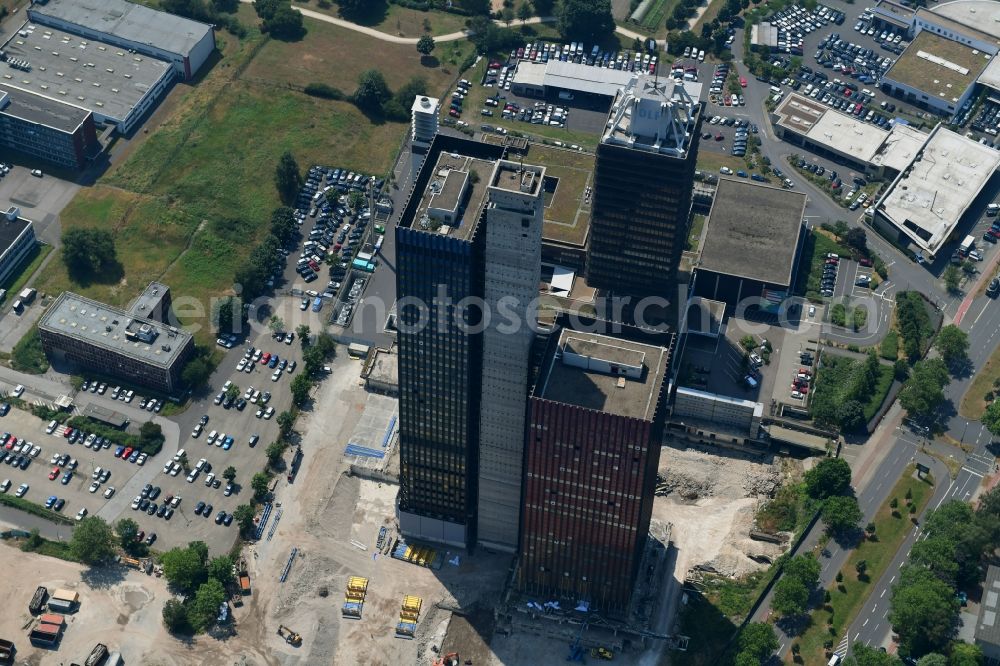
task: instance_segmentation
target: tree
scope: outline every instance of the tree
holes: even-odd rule
[[[231,399],[235,400],[240,394],[240,389],[238,385],[233,384],[226,389],[224,393],[225,397]]]
[[[289,2],[280,0],[255,0],[254,5],[258,15],[262,20],[261,31],[277,39],[288,40],[300,39],[305,33],[302,14],[291,7]]]
[[[105,229],[78,229],[74,228],[63,233],[62,238],[63,247],[62,258],[70,275],[76,278],[87,278],[117,266],[117,255],[113,236]]]
[[[941,328],[935,341],[934,345],[947,364],[951,365],[965,361],[968,357],[969,341],[968,334],[952,323]]]
[[[943,280],[948,291],[954,293],[958,292],[961,276],[958,268],[953,264],[949,264],[942,274]]]
[[[196,629],[204,631],[212,627],[216,622],[220,607],[226,600],[227,596],[223,585],[217,580],[211,579],[199,586],[194,598],[190,604],[188,615],[192,624]]]
[[[292,381],[291,389],[292,391],[292,401],[299,407],[305,404],[309,397],[309,393],[312,389],[312,381],[306,373],[299,373]]]
[[[341,15],[347,18],[352,18],[362,13],[370,3],[370,0],[338,0],[338,5]]]
[[[212,321],[215,326],[218,333],[235,333],[242,330],[242,323],[244,320],[242,305],[237,298],[231,296],[215,301],[213,305]]]
[[[233,560],[227,556],[219,556],[209,561],[207,568],[209,578],[217,580],[225,586],[236,580],[233,571]]]
[[[209,360],[203,356],[196,356],[188,361],[181,373],[181,379],[185,386],[190,389],[197,389],[205,385],[210,377],[213,369]]]
[[[279,441],[274,441],[266,448],[266,455],[269,465],[275,469],[284,452],[285,446]]]
[[[1000,400],[995,399],[987,407],[981,418],[981,422],[993,436],[1000,435]]]
[[[771,625],[766,623],[755,622],[747,625],[740,634],[738,640],[739,653],[744,654],[749,654],[756,658],[756,663],[762,663],[778,649],[779,643]]]
[[[532,0],[532,5],[537,15],[545,17],[553,15],[553,9],[555,4],[555,0]]]
[[[832,226],[831,230],[834,235],[839,239],[844,239],[850,230],[850,228],[847,222],[843,220],[837,220]]]
[[[957,641],[952,644],[948,662],[948,666],[982,666],[984,659],[984,655],[981,646]]]
[[[866,560],[861,560],[856,563],[855,568],[859,579],[862,579],[865,575],[867,571],[867,564]]]
[[[865,230],[860,227],[853,227],[844,235],[844,241],[848,246],[857,250],[862,253],[867,252],[867,238]]]
[[[364,193],[357,190],[352,190],[348,195],[348,203],[350,208],[355,211],[359,211],[363,207],[366,200]]]
[[[518,6],[517,13],[517,17],[522,23],[522,24],[532,17],[533,13],[532,6],[525,0]]]
[[[930,536],[926,540],[947,540],[953,544],[953,558],[958,567],[956,581],[959,586],[966,586],[976,584],[979,578],[979,568],[982,557],[1000,532],[996,529],[995,514],[987,514],[982,504],[978,512],[974,512],[969,504],[958,500],[951,500],[942,504],[927,517],[925,530]]]
[[[850,487],[851,471],[847,462],[840,458],[828,458],[821,459],[812,469],[805,472],[805,484],[806,490],[810,497],[817,499],[824,499],[828,497],[845,493]]]
[[[115,535],[106,521],[99,517],[91,516],[83,519],[79,522],[73,532],[70,542],[70,551],[77,559],[86,564],[93,565],[101,563],[113,556],[114,552]]]
[[[948,660],[944,655],[937,653],[930,653],[917,660],[917,666],[948,666]]]
[[[293,202],[304,182],[296,160],[290,151],[285,151],[280,158],[275,173],[275,184],[278,192],[282,200],[287,203]]]
[[[902,666],[901,660],[895,655],[888,654],[877,649],[860,643],[854,643],[851,648],[852,654],[844,663],[845,666]]]
[[[244,504],[236,507],[233,513],[234,519],[239,527],[241,533],[244,537],[248,537],[253,531],[255,526],[253,521],[255,514],[254,510],[250,505]]]
[[[305,324],[301,324],[296,329],[296,333],[299,338],[300,344],[304,350],[310,343],[311,330],[309,325]]]
[[[164,624],[170,633],[179,634],[190,634],[192,630],[185,606],[179,599],[172,598],[167,600],[163,607],[162,614]]]
[[[255,498],[262,499],[268,494],[269,478],[264,472],[257,472],[252,478],[251,483],[251,487],[254,492]]]
[[[822,519],[826,525],[829,532],[842,534],[858,527],[862,519],[863,515],[856,498],[849,496],[828,497],[823,504],[822,513]]]
[[[613,34],[615,27],[610,0],[562,0],[557,16],[559,33],[566,39],[581,40],[590,43],[601,42]]]
[[[783,576],[774,587],[774,593],[772,603],[772,608],[783,616],[793,616],[800,615],[806,612],[809,594],[808,588],[796,577]]]
[[[959,570],[959,564],[955,560],[956,545],[952,540],[945,537],[934,536],[936,537],[917,541],[913,546],[911,552],[911,563],[915,565],[924,566],[949,585],[955,585]]]
[[[161,560],[165,576],[170,584],[185,593],[192,593],[207,579],[207,572],[205,564],[200,552],[189,546],[185,548],[173,548],[162,555]]]
[[[374,68],[362,73],[359,78],[358,86],[353,96],[354,103],[364,112],[375,115],[381,115],[384,105],[391,97],[391,93],[382,73]]]
[[[416,50],[423,56],[429,56],[434,51],[436,44],[432,36],[425,34],[420,37],[416,44]]]
[[[294,426],[295,418],[292,412],[288,411],[283,411],[277,415],[277,422],[279,426],[279,431],[282,438],[286,437],[291,433]]]
[[[118,536],[121,547],[129,553],[136,543],[139,530],[138,524],[130,518],[122,518],[115,525],[115,532]]]
[[[273,315],[269,320],[268,324],[269,328],[274,335],[285,330],[285,324],[284,320],[276,315]]]
[[[233,482],[235,478],[237,473],[235,467],[231,466],[225,468],[222,474],[223,478],[230,482]]]
[[[942,649],[956,632],[959,605],[953,589],[928,570],[908,564],[901,571],[899,580],[894,587],[888,619],[899,634],[902,651],[909,654],[921,654]]]
[[[280,206],[272,212],[270,229],[270,233],[283,245],[294,239],[298,226],[294,216],[294,210],[288,206]]]
[[[819,576],[821,571],[821,564],[810,554],[804,554],[789,559],[785,564],[782,570],[782,575],[796,578],[804,584],[809,589],[815,587],[819,580]]]
[[[932,416],[938,407],[944,400],[943,388],[949,383],[949,377],[947,368],[942,359],[931,359],[917,362],[913,368],[910,377],[903,386],[899,394],[900,405],[912,416],[920,418]]]
[[[865,423],[863,406],[856,400],[847,400],[838,406],[837,411],[837,417],[842,429],[846,431],[851,431],[860,429]]]
[[[153,455],[159,452],[165,440],[161,426],[157,423],[151,421],[147,421],[142,424],[140,428],[139,443],[139,449],[149,455]]]
[[[501,20],[505,22],[505,26],[509,28],[510,24],[515,18],[515,14],[514,10],[510,7],[504,7],[501,11]]]

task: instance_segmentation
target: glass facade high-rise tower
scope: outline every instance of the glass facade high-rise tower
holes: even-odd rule
[[[623,295],[667,295],[674,281],[687,233],[701,119],[700,84],[641,75],[620,91],[612,106],[607,126],[596,151],[594,198],[587,252],[586,276],[589,286]]]
[[[503,160],[504,148],[437,134],[431,144],[397,228],[397,311],[400,406],[400,486],[398,510],[401,533],[458,546],[474,546],[481,529],[492,545],[514,550],[518,538],[523,428],[531,331],[525,327],[508,334],[497,312],[507,313],[522,326],[527,320],[527,306],[536,293],[540,269],[542,185],[544,170]],[[515,302],[499,309],[497,300],[511,296]]]

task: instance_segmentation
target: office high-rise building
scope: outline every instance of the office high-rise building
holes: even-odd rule
[[[613,336],[561,328],[553,334],[530,396],[526,439],[523,523],[516,584],[523,591],[552,598],[590,601],[594,609],[612,615],[624,613],[628,606],[648,534],[664,418],[666,391],[673,335],[652,336],[627,327]]]
[[[536,301],[540,277],[541,243],[544,208],[543,190],[544,168],[500,160],[490,183],[486,213],[485,272],[485,304],[492,314],[483,331],[483,348],[478,515],[478,540],[481,544],[511,552],[516,550],[518,538],[524,441],[524,421],[527,392],[529,360],[534,333],[534,312],[527,311],[528,304]]]
[[[525,323],[527,306],[535,294],[540,271],[541,199],[543,170],[501,160],[504,148],[437,134],[431,144],[397,228],[397,268],[400,417],[400,490],[398,502],[400,529],[406,535],[467,547],[478,542],[481,485],[496,504],[484,509],[483,528],[491,544],[513,549],[517,539],[525,399],[530,333],[516,328],[508,335],[504,322]],[[512,296],[519,302],[497,305],[502,296]]]
[[[701,119],[700,84],[641,75],[620,91],[612,106],[608,123],[597,148],[590,234],[587,251],[586,278],[591,286],[618,294],[634,296],[667,295],[674,280],[687,233]]]

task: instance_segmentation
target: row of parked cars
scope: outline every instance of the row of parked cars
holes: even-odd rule
[[[777,50],[794,56],[802,56],[803,37],[832,23],[839,25],[844,22],[845,15],[841,12],[819,4],[812,12],[799,5],[792,5],[776,12],[768,19],[771,24],[777,28]]]
[[[814,58],[822,67],[836,71],[857,79],[865,84],[877,84],[886,71],[894,64],[895,60],[890,57],[881,55],[871,48],[841,39],[839,33],[832,33],[818,45]]]
[[[882,48],[898,55],[902,53],[908,44],[905,40],[905,35],[901,29],[889,28],[881,29],[875,26],[874,17],[870,12],[866,11],[862,13],[854,27],[855,31],[871,37]]]
[[[353,311],[361,297],[367,282],[367,278],[363,277],[357,277],[354,281],[350,289],[347,294],[343,299],[343,305],[338,315],[336,323],[341,326],[345,326],[349,324]]]
[[[538,41],[516,49],[510,53],[510,61],[523,60],[542,63],[552,60],[558,60],[598,67],[628,71],[653,73],[658,59],[652,49],[619,52],[612,49],[605,49],[598,45],[594,45],[588,50],[582,42],[572,42],[568,44],[558,44]],[[686,56],[695,57],[688,46]],[[704,59],[703,51],[700,60]],[[490,63],[492,69],[494,63]]]

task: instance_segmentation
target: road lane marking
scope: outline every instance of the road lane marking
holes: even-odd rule
[[[863,627],[867,626],[869,620],[870,619],[866,618],[862,626]]]
[[[884,588],[881,593],[879,599],[883,598],[886,590]]]
[[[990,304],[988,300],[984,305],[981,311],[977,316],[973,322],[973,326],[977,323],[979,319],[984,313],[987,308]],[[970,329],[971,331],[971,326]]]

